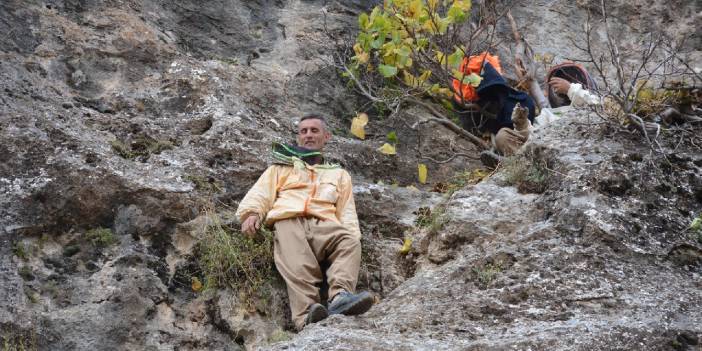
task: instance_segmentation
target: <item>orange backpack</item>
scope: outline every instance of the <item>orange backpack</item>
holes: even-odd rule
[[[483,66],[486,61],[492,65],[499,74],[503,74],[500,66],[499,57],[486,52],[479,53],[480,54],[464,58],[459,68],[460,71],[467,75],[473,73],[480,75],[482,75],[482,70]],[[452,79],[452,86],[455,93],[454,98],[459,104],[465,101],[472,102],[478,100],[479,98],[475,88],[469,84],[463,84],[457,79]]]

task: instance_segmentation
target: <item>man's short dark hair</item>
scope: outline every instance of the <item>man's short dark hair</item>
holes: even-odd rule
[[[314,114],[307,114],[300,118],[300,122],[305,121],[303,120],[315,119],[320,120],[324,129],[328,131],[327,122],[325,118],[321,115],[312,113]]]

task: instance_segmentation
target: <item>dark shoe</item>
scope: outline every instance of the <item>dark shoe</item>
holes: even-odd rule
[[[316,304],[311,305],[309,309],[308,313],[305,319],[305,325],[310,325],[308,324],[316,323],[328,317],[329,314],[326,308],[322,305],[318,303],[314,303]]]
[[[374,300],[370,293],[366,292],[362,292],[357,294],[354,294],[344,291],[336,295],[329,305],[329,313],[332,314],[357,315],[362,314],[369,310],[372,307]]]
[[[491,151],[487,150],[486,151],[482,151],[480,154],[480,159],[481,161],[485,166],[493,169],[497,167],[498,164],[502,161],[503,157]]]

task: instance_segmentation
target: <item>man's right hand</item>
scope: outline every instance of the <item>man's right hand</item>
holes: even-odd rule
[[[260,226],[259,216],[257,215],[251,215],[246,218],[242,224],[241,228],[241,232],[245,234],[250,237],[253,237],[256,233]]]
[[[562,78],[556,77],[552,77],[548,83],[551,87],[553,91],[559,94],[567,95],[568,92],[570,87],[570,82]]]

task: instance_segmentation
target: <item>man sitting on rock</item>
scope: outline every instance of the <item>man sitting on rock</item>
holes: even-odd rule
[[[511,113],[515,131],[505,134],[501,138],[499,132],[496,140],[496,148],[503,156],[510,156],[514,154],[525,144],[533,130],[551,123],[573,107],[577,108],[600,103],[600,97],[591,92],[597,89],[595,82],[581,65],[569,61],[551,68],[546,77],[548,85],[547,95],[551,107],[541,109],[540,114],[529,121],[534,122],[533,126],[516,109]],[[485,159],[485,153],[480,157],[486,165],[496,166]],[[499,156],[492,156],[496,158],[499,160]]]
[[[337,165],[325,164],[321,151],[332,136],[327,127],[325,119],[319,115],[309,115],[302,118],[298,126],[297,146],[274,144],[273,151],[274,164],[265,171],[239,204],[237,215],[242,223],[241,232],[253,236],[263,223],[275,226],[274,257],[276,266],[287,286],[292,318],[298,331],[306,325],[317,322],[332,314],[357,315],[365,312],[373,305],[373,298],[368,292],[354,293],[359,273],[361,257],[361,235],[354,202],[350,175]],[[327,310],[320,302],[319,286],[323,281],[322,262],[329,266],[326,272],[330,299]]]
[[[527,141],[533,129],[547,125],[558,118],[572,107],[581,107],[600,103],[600,98],[591,92],[596,90],[596,85],[585,69],[579,64],[568,62],[552,68],[547,75],[546,79],[548,83],[548,97],[551,108],[545,108],[541,110],[539,115],[534,118],[534,106],[531,99],[514,102],[514,93],[510,90],[503,87],[507,84],[495,69],[486,62],[483,74],[484,78],[477,90],[481,95],[481,100],[498,101],[497,105],[501,108],[498,114],[499,129],[494,139],[495,147],[499,155],[489,150],[481,153],[481,162],[490,167],[495,167],[502,159],[501,155],[510,156],[516,153]],[[507,98],[495,99],[493,94],[501,98],[501,94],[494,94],[493,90],[504,95],[503,91],[508,91]],[[514,107],[518,105],[522,103],[521,109]],[[493,87],[498,87],[503,90],[496,89]]]
[[[456,93],[454,99],[457,104],[474,103],[480,106],[483,111],[495,116],[482,121],[479,127],[482,131],[490,132],[496,150],[503,155],[510,155],[513,150],[514,145],[524,143],[528,137],[528,131],[520,130],[513,120],[513,113],[516,106],[520,106],[519,116],[524,118],[523,124],[529,124],[534,121],[536,109],[533,99],[526,93],[512,88],[502,75],[502,68],[498,57],[485,52],[476,55],[464,58],[459,70],[465,74],[478,74],[482,79],[477,87],[462,83],[456,79],[452,80],[453,89]],[[491,151],[486,151],[480,154],[481,159],[486,165],[493,166],[499,162],[501,156]],[[470,129],[472,115],[460,115],[465,128]]]

